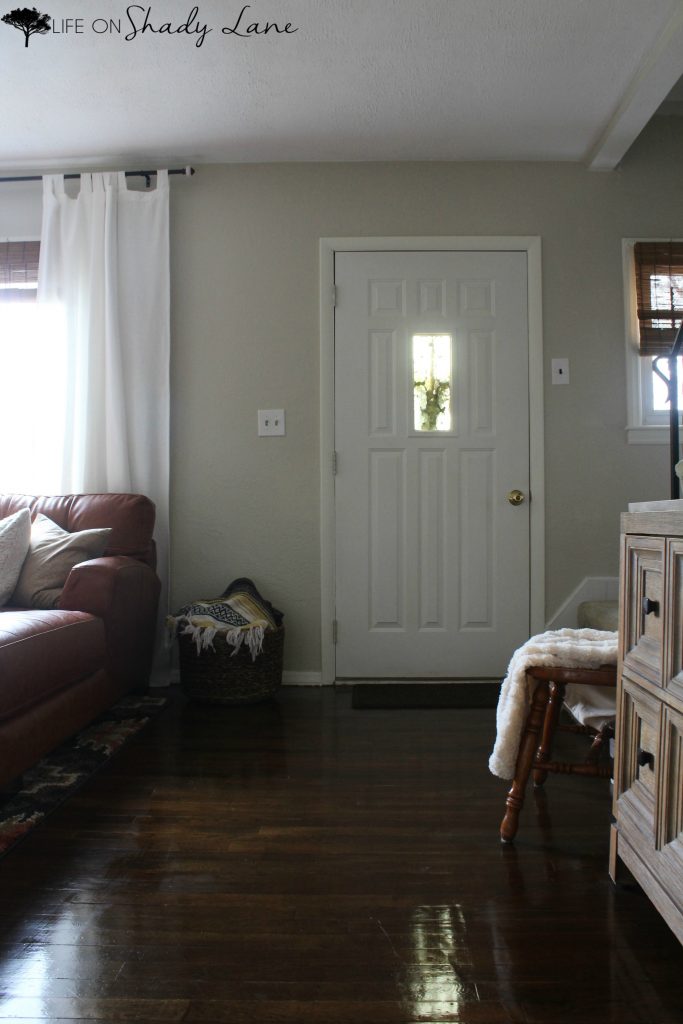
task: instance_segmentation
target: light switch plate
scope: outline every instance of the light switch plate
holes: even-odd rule
[[[569,360],[566,358],[557,358],[551,360],[552,384],[557,385],[569,384]]]
[[[285,436],[285,413],[283,409],[258,410],[258,436]]]

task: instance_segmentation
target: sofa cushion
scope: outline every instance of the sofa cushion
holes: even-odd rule
[[[31,525],[31,518],[29,509],[22,509],[0,521],[0,607],[6,604],[14,590],[29,548]]]
[[[30,611],[3,609],[0,615],[0,721],[20,713],[54,693],[95,672],[103,665],[106,654],[103,621],[86,613],[60,610]]]
[[[154,568],[156,564],[156,553],[152,537],[156,512],[154,502],[141,494],[114,493],[77,494],[56,496],[43,496],[2,493],[0,497],[0,519],[24,507],[29,507],[32,513],[40,512],[71,533],[93,528],[108,527],[113,528],[104,555],[127,555],[144,562]]]
[[[73,533],[67,532],[47,517],[38,512],[32,525],[29,551],[25,559],[12,599],[12,605],[33,608],[51,608],[57,605],[61,591],[72,568],[79,563],[100,556],[104,550],[111,532],[111,528],[93,529]]]

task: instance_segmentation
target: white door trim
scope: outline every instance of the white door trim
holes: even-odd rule
[[[522,251],[527,253],[528,270],[530,476],[530,624],[532,634],[543,630],[545,618],[545,535],[542,298],[541,263],[541,240],[539,236],[500,237],[439,236],[435,237],[402,237],[320,238],[320,454],[321,476],[321,638],[322,682],[331,685],[335,680],[335,655],[332,625],[335,615],[335,589],[334,566],[335,544],[333,456],[335,429],[334,386],[334,260],[336,251]]]

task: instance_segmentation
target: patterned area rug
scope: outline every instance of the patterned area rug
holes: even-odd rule
[[[82,731],[59,747],[24,774],[22,788],[0,804],[0,857],[27,834],[34,826],[72,794],[112,757],[115,752],[132,736],[142,729],[167,703],[166,699],[148,696],[132,696],[123,699],[113,707],[101,715]]]

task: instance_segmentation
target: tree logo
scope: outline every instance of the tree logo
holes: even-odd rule
[[[13,10],[1,18],[3,22],[23,32],[25,37],[25,47],[28,47],[30,36],[34,34],[45,34],[50,31],[51,16],[40,13],[35,7],[31,9],[26,8]]]

